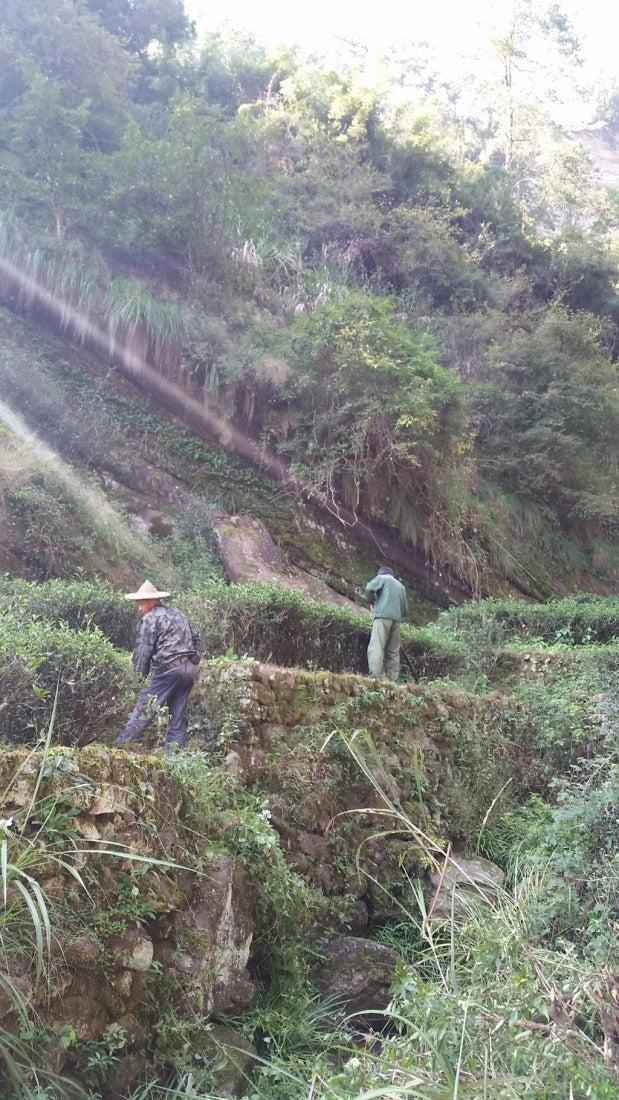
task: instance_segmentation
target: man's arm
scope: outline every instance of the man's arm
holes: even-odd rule
[[[371,579],[365,586],[365,597],[370,604],[374,604],[376,601],[378,593],[383,586],[384,582],[383,577],[378,576]]]
[[[136,642],[132,659],[134,667],[144,676],[148,675],[149,670],[156,643],[156,617],[150,613],[146,613],[141,620],[138,627]]]

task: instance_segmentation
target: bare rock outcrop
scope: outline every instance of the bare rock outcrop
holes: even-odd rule
[[[504,883],[505,874],[497,865],[486,859],[479,857],[466,859],[460,856],[451,856],[440,871],[430,871],[427,877],[434,890],[431,906],[433,916],[450,918],[453,912],[458,915],[467,912],[472,901],[481,904],[492,904]]]
[[[243,515],[217,516],[214,521],[221,558],[229,578],[233,583],[256,582],[271,582],[286,588],[298,589],[310,599],[334,603],[358,612],[359,608],[354,602],[341,595],[323,581],[288,561],[277,547],[265,526],[257,519]]]
[[[370,940],[348,936],[341,936],[328,943],[324,949],[325,961],[315,973],[316,984],[326,996],[334,999],[350,1014],[362,1014],[368,1021],[386,1008],[391,998],[391,989],[399,959],[398,953],[392,948]]]

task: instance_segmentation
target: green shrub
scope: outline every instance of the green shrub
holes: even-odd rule
[[[539,884],[527,914],[530,935],[540,941],[571,940],[580,953],[604,965],[611,962],[618,933],[617,902],[619,831],[616,809],[619,799],[619,767],[616,748],[607,747],[605,752],[575,769],[572,775],[553,783],[547,802],[534,795],[521,807],[504,815],[497,825],[488,854],[503,861],[512,880],[526,872],[538,876]]]
[[[619,598],[598,596],[585,593],[577,593],[562,599],[553,599],[545,603],[529,604],[514,600],[487,600],[467,603],[440,616],[440,625],[462,636],[467,643],[474,642],[475,636],[486,635],[491,629],[497,645],[513,637],[524,641],[539,639],[551,644],[559,643],[573,645],[608,642],[619,637]]]
[[[273,584],[257,584],[227,585],[214,583],[186,596],[180,601],[201,634],[205,656],[218,656],[228,651],[283,666],[327,669],[334,672],[347,671],[367,673],[367,649],[371,625],[369,616],[329,604],[311,601],[297,590],[281,588]],[[449,638],[439,639],[429,630],[405,625],[402,632],[403,642],[416,676],[436,676],[458,668],[461,662],[461,653],[458,644]]]
[[[133,604],[125,600],[122,594],[113,590],[104,584],[97,585],[86,581],[49,580],[40,584],[23,579],[0,578],[0,597],[5,608],[17,611],[25,620],[30,616],[56,622],[61,621],[74,630],[82,630],[95,625],[117,647],[129,649],[134,646],[136,627],[136,610]]]
[[[55,739],[60,744],[85,744],[108,735],[123,723],[133,679],[127,657],[119,653],[95,626],[79,631],[71,629],[64,621],[54,623],[10,610],[0,618],[0,696],[4,703],[0,713],[0,737],[14,743],[30,743],[36,741],[51,719],[57,691]]]

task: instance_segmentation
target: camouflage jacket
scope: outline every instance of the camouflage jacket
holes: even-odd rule
[[[182,661],[188,659],[197,664],[199,660],[200,637],[194,630],[186,616],[179,610],[171,606],[159,604],[143,615],[138,627],[136,643],[133,654],[133,665],[145,676],[151,671],[163,671],[173,667]]]

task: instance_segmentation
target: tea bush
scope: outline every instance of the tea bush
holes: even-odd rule
[[[125,600],[122,594],[103,584],[99,585],[84,581],[49,580],[40,584],[20,579],[0,578],[0,598],[5,608],[16,610],[25,620],[30,616],[56,622],[61,621],[74,630],[82,630],[95,625],[117,647],[128,649],[133,647],[136,628],[136,610],[133,604]]]
[[[439,620],[443,628],[468,638],[477,632],[487,635],[491,633],[498,644],[512,637],[528,640],[538,639],[551,644],[561,643],[572,645],[609,642],[619,636],[619,598],[580,593],[561,599],[553,599],[545,603],[528,604],[514,600],[486,600],[468,603],[442,614]]]
[[[335,672],[348,671],[367,673],[367,648],[371,626],[371,617],[329,604],[311,601],[298,591],[279,588],[273,584],[224,585],[215,583],[186,596],[181,603],[202,635],[204,656],[216,656],[228,651],[284,666],[328,669]],[[457,669],[461,663],[461,650],[457,641],[448,637],[440,639],[424,628],[417,628],[404,624],[402,632],[403,645],[411,661],[416,676],[437,676]],[[403,659],[402,668],[408,667]]]
[[[54,622],[26,615],[15,610],[7,610],[0,620],[0,698],[4,701],[0,713],[0,737],[12,743],[30,743],[37,740],[48,726],[56,708],[55,741],[61,744],[83,744],[109,736],[110,729],[122,727],[134,684],[128,657],[118,652],[95,625],[80,631],[72,629],[63,621]]]
[[[350,670],[365,673],[367,669],[367,648],[371,625],[371,617],[331,604],[312,601],[296,590],[280,588],[274,584],[250,584],[232,585],[216,579],[173,596],[170,601],[187,613],[201,635],[203,652],[206,657],[219,656],[228,652],[289,667],[325,668],[336,672]],[[105,584],[97,585],[87,581],[48,580],[42,584],[0,576],[0,597],[5,608],[53,622],[63,622],[76,631],[95,626],[116,646],[129,650],[133,648],[138,620],[134,604]],[[462,663],[462,647],[456,638],[434,632],[430,629],[403,624],[403,644],[416,676],[429,678],[457,671]],[[403,659],[402,670],[409,668]]]

